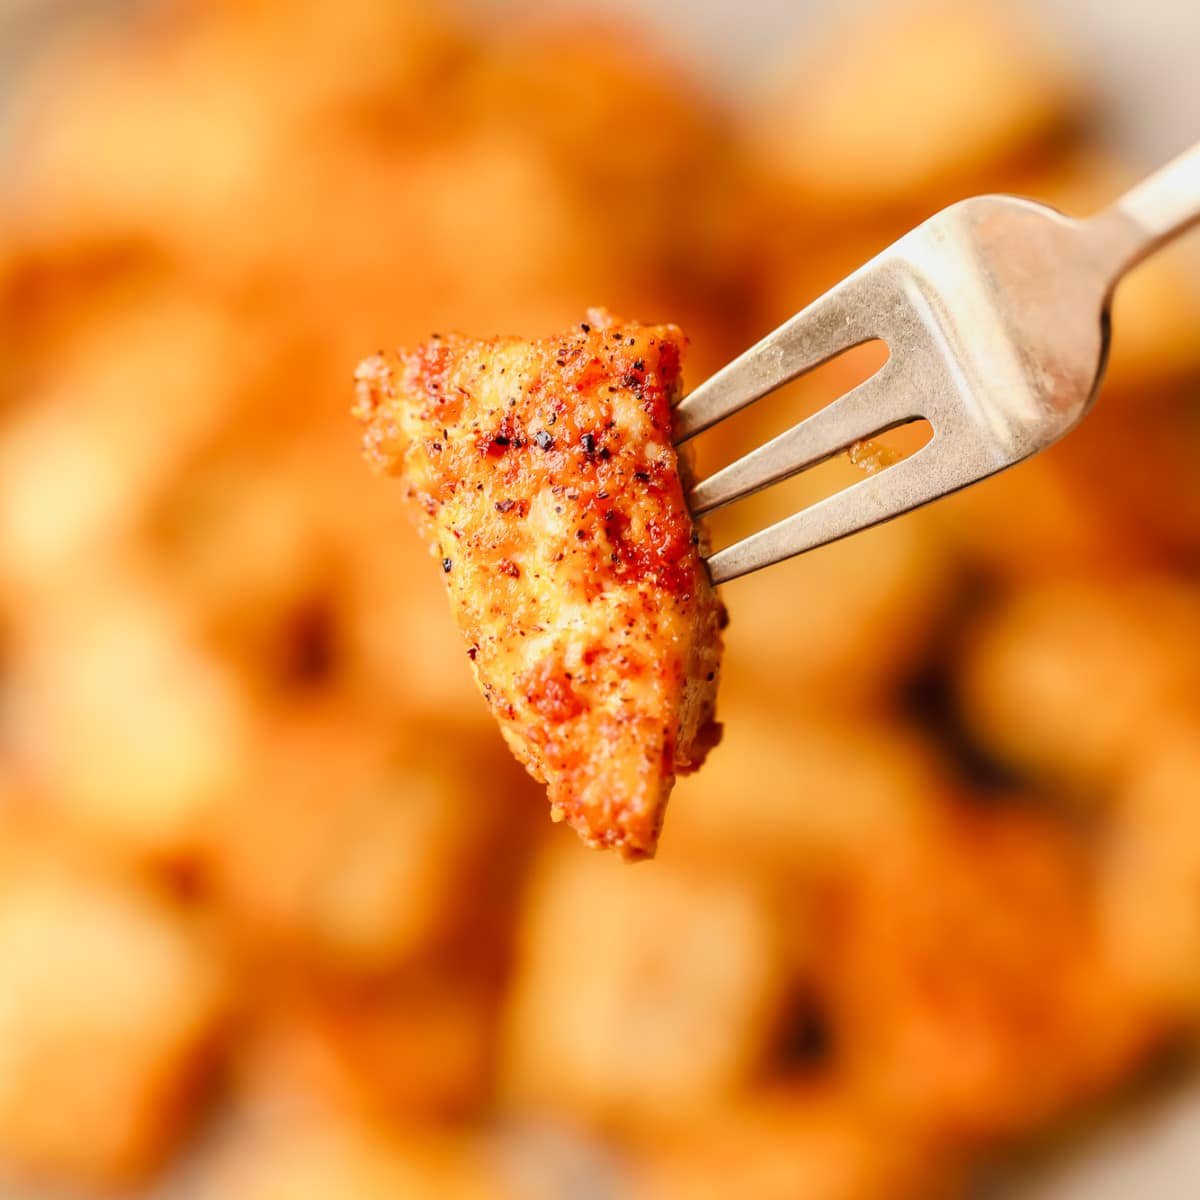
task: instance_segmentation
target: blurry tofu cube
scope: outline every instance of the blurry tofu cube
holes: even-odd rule
[[[956,550],[963,562],[988,578],[1017,584],[1041,578],[1104,571],[1123,571],[1144,559],[1142,548],[1115,534],[1108,512],[1102,510],[1102,499],[1063,462],[1071,444],[1066,440],[1041,455],[938,502],[928,511],[941,536]],[[1014,514],[1035,514],[1035,519],[1014,521]]]
[[[982,619],[968,640],[958,685],[964,719],[981,745],[1003,762],[1073,789],[1078,794],[1102,798],[1151,738],[1158,724],[1177,710],[1190,710],[1200,703],[1200,590],[1160,575],[1097,586],[1093,581],[1047,583],[1015,593]]]
[[[209,80],[206,105],[189,101],[204,71],[215,66],[209,46],[176,37],[161,29],[131,36],[128,28],[115,24],[101,35],[66,43],[32,81],[18,125],[18,145],[24,147],[21,172],[3,207],[28,245],[50,245],[70,251],[136,236],[168,244],[203,230],[212,235],[223,208],[226,222],[250,199],[253,180],[279,139],[277,105],[250,103],[249,77],[227,58]]]
[[[1018,806],[988,811],[949,813],[943,828],[917,841],[890,846],[849,884],[841,917],[829,940],[825,981],[839,1063],[891,1120],[956,1140],[1021,1135],[1104,1093],[1132,1070],[1154,1046],[1158,1028],[1109,965],[1097,931],[1086,859],[1072,836],[1049,820]]]
[[[48,364],[34,371],[0,433],[0,580],[34,599],[67,583],[68,578],[98,560],[103,563],[142,532],[153,502],[180,468],[216,436],[252,385],[257,352],[248,332],[228,313],[179,287],[134,285],[96,304],[72,336],[54,348]]]
[[[750,874],[766,873],[797,890],[803,879],[836,877],[855,870],[880,847],[920,838],[953,786],[932,744],[880,720],[860,715],[840,720],[812,711],[799,720],[752,702],[741,693],[725,711],[726,731],[720,750],[704,773],[684,783],[672,805],[672,819],[661,851],[669,862],[735,862]]]
[[[480,936],[501,934],[508,918],[509,886],[522,855],[528,825],[524,817],[537,815],[536,798],[515,766],[510,766],[488,728],[432,728],[423,740],[394,753],[380,773],[348,804],[325,846],[325,852],[311,883],[308,908],[311,935],[321,954],[345,972],[380,970],[444,941],[454,945],[469,930]]]
[[[751,1097],[696,1125],[685,1135],[650,1149],[635,1161],[630,1191],[633,1200],[845,1200],[936,1200],[959,1195],[961,1169],[949,1152],[937,1152],[920,1133],[873,1112],[836,1081],[795,1091]]]
[[[396,1134],[344,1111],[291,1111],[286,1107],[243,1115],[241,1130],[215,1151],[195,1182],[195,1200],[424,1200],[519,1200],[496,1175],[484,1150],[471,1142],[416,1129]]]
[[[92,874],[78,864],[42,861],[11,845],[0,862],[0,1168],[24,1177],[85,1185],[113,1185],[154,1165],[171,1149],[192,1111],[200,1081],[222,1019],[223,981],[205,946],[171,909],[133,884]]]
[[[900,205],[936,206],[954,190],[986,186],[995,164],[1029,151],[1073,113],[1078,101],[1072,73],[1033,20],[998,0],[921,0],[916,4],[892,1],[842,13],[840,26],[824,45],[812,44],[777,72],[778,85],[761,103],[753,131],[768,170],[805,199],[832,212],[861,211]]]
[[[1194,419],[1194,387],[1177,382],[1149,384],[1145,392],[1099,400],[1095,410],[1070,436],[1037,457],[931,506],[929,517],[967,563],[988,576],[1011,582],[1074,577],[1113,578],[1154,569],[1173,570],[1192,561],[1200,549],[1200,490],[1193,485],[1192,472],[1200,452],[1200,425]],[[1031,514],[1031,520],[1014,519],[1014,514]]]
[[[212,50],[224,60],[245,58],[269,93],[278,95],[284,119],[312,113],[354,114],[373,102],[397,104],[409,100],[416,108],[453,57],[467,50],[461,32],[436,0],[341,0],[337,3],[307,4],[298,8],[288,0],[262,0],[255,4],[223,3],[207,6],[218,18],[211,22]]]
[[[290,986],[257,988],[253,1000],[254,1020],[238,1048],[234,1071],[239,1093],[341,1105],[390,1121],[459,1119],[479,1113],[491,1084],[495,1026],[495,981],[462,951],[433,964],[424,964],[386,981],[315,981],[310,977]]]
[[[311,490],[303,488],[292,456],[240,444],[177,473],[156,508],[152,563],[207,643],[259,692],[267,694],[325,686],[338,677],[345,605],[338,545],[316,518]]]
[[[1099,871],[1101,922],[1108,949],[1117,970],[1143,999],[1173,1019],[1195,1028],[1200,1010],[1200,803],[1200,721],[1194,708],[1186,716],[1166,723],[1145,741],[1118,792],[1104,836]]]
[[[624,1128],[686,1123],[743,1085],[761,1061],[780,1002],[782,984],[771,914],[753,886],[706,871],[689,872],[666,863],[634,869],[598,856],[561,852],[547,854],[530,886],[518,935],[516,967],[505,1018],[501,1089],[508,1103],[561,1117],[569,1115]]]
[[[265,188],[283,183],[275,174],[287,146],[308,136],[321,119],[381,99],[418,101],[430,73],[440,68],[454,43],[440,12],[425,0],[352,0],[348,3],[306,5],[302,13],[287,5],[175,5],[137,19],[95,24],[44,57],[23,95],[14,134],[22,165],[0,208],[26,243],[69,252],[136,239],[181,255],[193,267],[219,273],[229,266],[233,246],[244,264],[251,253]]]
[[[353,440],[331,445],[317,423],[323,410],[312,404],[315,428],[300,429],[296,440],[274,439],[269,447],[250,429],[179,471],[153,507],[154,535],[146,557],[204,640],[223,662],[235,669],[262,704],[334,692],[371,696],[374,704],[404,720],[414,713],[459,713],[478,702],[460,637],[445,616],[444,588],[427,570],[428,556],[413,531],[401,497],[391,506],[364,472]],[[315,384],[295,381],[288,372],[278,381],[285,392]],[[343,370],[329,386],[330,395],[344,388]],[[460,658],[458,670],[446,668]]]
[[[1200,490],[1194,486],[1194,467],[1200,456],[1200,427],[1197,380],[1171,383],[1147,383],[1145,388],[1107,405],[1102,396],[1093,412],[1074,433],[1050,451],[1062,472],[1069,474],[1094,523],[1104,527],[1111,546],[1129,562],[1185,572],[1200,553]]]
[[[647,282],[675,293],[671,308],[653,309],[693,332],[692,312],[707,295],[711,312],[714,287],[737,288],[744,282],[745,256],[757,240],[753,191],[747,187],[745,163],[730,124],[673,57],[647,38],[635,37],[597,12],[577,23],[542,23],[475,64],[464,85],[465,100],[485,125],[499,120],[537,133],[568,180],[574,180],[582,209],[604,232],[591,249],[607,255],[618,269],[610,283],[617,290],[594,294],[586,303],[602,302],[616,311],[640,311],[629,303],[629,285],[641,290]],[[737,307],[723,303],[714,310],[736,344]],[[587,237],[573,252],[588,253]]]
[[[463,723],[414,725],[402,736],[377,715],[318,701],[286,710],[266,725],[241,788],[222,809],[212,849],[217,900],[249,944],[272,956],[301,961],[334,974],[371,977],[421,958],[458,938],[468,927],[488,946],[483,930],[498,934],[508,916],[506,898],[528,826],[522,817],[535,812],[524,777],[488,727]]]
[[[13,658],[11,694],[16,716],[17,750],[52,818],[98,844],[135,857],[195,859],[207,836],[212,819],[237,779],[244,762],[249,720],[245,697],[236,680],[191,639],[173,606],[152,588],[142,588],[121,571],[88,582],[87,595],[65,595],[37,610],[33,627],[24,629]]]

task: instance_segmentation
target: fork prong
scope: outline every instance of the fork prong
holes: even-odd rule
[[[862,282],[858,273],[840,282],[702,383],[676,406],[673,419],[676,442],[683,442],[809,370],[879,335],[866,327],[864,315],[870,308],[855,301]]]
[[[696,517],[735,501],[822,462],[860,440],[881,433],[922,415],[910,389],[905,387],[894,359],[888,361],[876,374],[788,430],[694,485],[687,500]]]
[[[913,455],[794,514],[711,555],[706,561],[715,584],[724,582],[901,515],[925,503],[970,484],[1005,465],[988,458],[979,447],[952,444],[936,436]]]

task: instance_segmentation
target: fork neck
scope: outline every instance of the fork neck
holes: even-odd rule
[[[1200,221],[1200,142],[1131,189],[1110,207],[1084,222],[1085,229],[1093,237],[1110,273],[1110,286],[1114,287],[1124,275],[1156,251]]]

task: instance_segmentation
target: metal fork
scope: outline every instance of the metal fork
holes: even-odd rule
[[[712,376],[679,403],[675,412],[676,441],[684,442],[793,379],[854,347],[875,339],[886,343],[890,357],[874,375],[808,418],[690,488],[689,503],[695,515],[705,514],[809,468],[874,435],[924,417],[933,428],[932,440],[906,458],[710,556],[707,562],[717,584],[880,523],[998,472],[1051,445],[1083,419],[1101,382],[1109,344],[1111,297],[1119,280],[1147,256],[1200,220],[1200,147],[1199,143],[1096,216],[1074,220],[1045,205],[1000,194],[967,199],[930,218]]]

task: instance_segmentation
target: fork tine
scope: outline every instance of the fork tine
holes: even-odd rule
[[[856,302],[861,285],[861,271],[840,282],[698,386],[675,407],[673,420],[676,442],[681,443],[809,370],[879,335],[866,327],[864,315],[870,307]]]
[[[888,361],[876,374],[790,429],[691,487],[688,504],[696,516],[712,511],[824,461],[862,439],[878,434],[921,416],[911,390],[904,385],[895,359]]]
[[[941,439],[936,432],[933,439],[910,457],[838,492],[708,557],[707,562],[714,584],[724,582],[901,515],[920,505],[966,486],[1003,466],[970,444],[952,445],[957,439]]]

